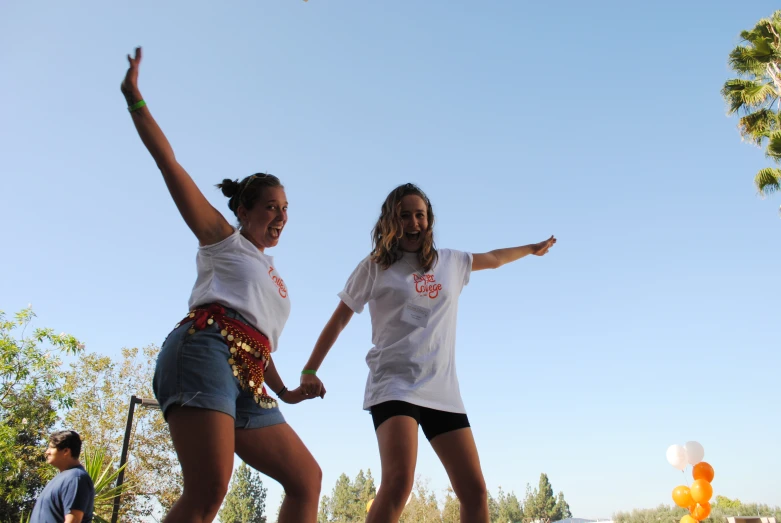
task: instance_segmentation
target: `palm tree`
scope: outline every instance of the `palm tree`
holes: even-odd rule
[[[125,468],[126,464],[119,468],[115,468],[110,462],[106,463],[105,450],[97,449],[84,455],[84,467],[93,482],[95,493],[93,522],[98,523],[109,523],[115,498],[129,494],[132,487],[131,483],[126,482],[119,486],[115,486],[117,477],[121,471]],[[108,516],[108,520],[103,518],[98,514],[104,514]]]
[[[767,144],[766,155],[777,163],[781,163],[781,11],[775,11],[771,17],[760,20],[752,30],[741,32],[742,42],[729,54],[729,65],[740,77],[726,81],[721,92],[729,107],[728,114],[741,114],[738,126],[742,137],[760,147]],[[755,184],[761,195],[767,195],[781,190],[781,169],[768,167],[760,170],[755,177]]]

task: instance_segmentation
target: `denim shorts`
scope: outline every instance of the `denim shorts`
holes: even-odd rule
[[[285,423],[285,418],[277,406],[267,410],[256,403],[253,393],[242,390],[229,362],[231,354],[216,322],[192,334],[188,333],[192,321],[185,321],[172,331],[163,343],[157,360],[153,382],[153,391],[165,417],[170,407],[175,405],[214,410],[227,414],[234,418],[236,429],[254,429]],[[241,315],[231,309],[225,308],[226,315],[248,323]]]

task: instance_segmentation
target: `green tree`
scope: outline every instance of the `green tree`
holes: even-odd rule
[[[329,515],[330,511],[329,509],[330,503],[330,499],[327,495],[323,495],[320,502],[320,507],[318,512],[318,516],[317,523],[328,523],[330,518]],[[279,514],[278,510],[277,517]]]
[[[499,517],[499,504],[497,500],[492,496],[490,492],[488,492],[487,497],[487,501],[489,513],[489,521],[493,522],[497,521]]]
[[[435,494],[429,490],[427,482],[418,477],[412,490],[411,496],[399,520],[399,523],[441,523],[441,514],[437,502]]]
[[[557,521],[571,516],[569,506],[564,499],[563,493],[561,491],[556,498],[554,495],[552,486],[546,474],[542,472],[537,489],[532,490],[527,484],[526,495],[523,506],[523,517],[534,520],[540,519],[541,520],[549,519],[552,521]]]
[[[318,522],[325,523],[342,523],[364,521],[366,516],[366,509],[368,502],[376,497],[376,488],[370,469],[365,473],[361,469],[353,481],[344,473],[338,478],[330,496],[322,496],[320,507],[318,515]]]
[[[737,499],[733,500],[723,496],[717,496],[711,505],[712,509],[710,517],[702,522],[707,523],[722,523],[728,516],[747,515],[755,515],[765,517],[775,517],[777,521],[781,519],[781,507],[758,503],[744,504]],[[660,505],[652,509],[637,509],[630,512],[621,512],[614,514],[613,519],[615,523],[678,523],[684,515],[689,514],[688,510],[675,506]]]
[[[729,54],[729,66],[740,76],[726,81],[721,92],[728,105],[728,115],[736,114],[740,116],[738,126],[741,136],[748,141],[760,147],[767,144],[766,155],[777,163],[781,162],[781,11],[775,11],[770,18],[761,19],[752,30],[740,32],[742,42]],[[768,167],[760,170],[755,176],[755,185],[761,194],[766,195],[781,190],[781,169]]]
[[[229,490],[226,496],[222,507],[219,512],[219,518],[222,523],[266,523],[265,504],[267,490],[263,485],[259,473],[243,462],[234,474]]]
[[[500,486],[496,502],[497,506],[496,510],[497,512],[495,520],[498,523],[517,523],[522,521],[523,517],[523,511],[521,505],[516,496],[513,492],[506,494]]]
[[[722,509],[726,511],[733,510],[740,510],[743,506],[739,499],[732,500],[724,496],[718,495],[712,504],[712,508],[717,509]]]
[[[103,355],[87,353],[71,364],[63,388],[74,401],[73,407],[64,415],[67,426],[79,432],[88,448],[104,450],[106,458],[118,467],[126,425],[128,409],[131,395],[152,398],[151,385],[158,348],[153,345],[142,349],[122,349],[122,358],[118,361]],[[167,425],[159,410],[137,407],[134,413],[125,479],[133,485],[128,495],[123,495],[120,515],[122,520],[139,520],[150,517],[159,510],[168,511],[181,492],[181,470],[172,445]]]
[[[95,493],[94,500],[94,509],[95,513],[93,519],[94,523],[107,523],[111,517],[103,517],[99,514],[109,515],[111,512],[115,498],[119,497],[128,492],[132,485],[128,482],[116,487],[116,478],[125,467],[115,468],[111,462],[106,457],[102,448],[83,452],[83,463],[86,471],[92,479]]]
[[[558,521],[573,517],[568,504],[564,499],[563,492],[559,492],[554,509],[554,515],[551,517],[552,521]]]
[[[442,511],[442,523],[460,523],[460,501],[455,497],[453,489],[449,486],[447,489]]]
[[[0,310],[0,521],[17,521],[20,514],[30,512],[38,494],[55,472],[45,461],[43,453],[48,443],[48,438],[57,419],[57,410],[71,406],[72,398],[63,388],[62,358],[79,354],[84,348],[75,337],[65,334],[55,334],[52,329],[35,328],[28,335],[27,331],[35,315],[29,306],[10,319]]]
[[[376,488],[372,474],[370,469],[367,469],[366,475],[361,469],[352,484],[353,495],[356,501],[354,517],[358,518],[362,522],[366,514],[366,509],[368,502],[376,497]]]
[[[654,509],[634,509],[631,513],[625,512],[619,512],[613,516],[614,523],[679,523],[681,519],[684,515],[688,514],[688,510],[675,506],[671,507],[669,506],[661,505]]]
[[[354,501],[351,482],[349,477],[343,473],[338,478],[331,495],[328,510],[329,522],[338,523],[347,523],[352,521],[354,510]]]

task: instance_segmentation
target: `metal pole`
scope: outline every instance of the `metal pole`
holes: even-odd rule
[[[120,462],[120,468],[126,463],[132,425],[135,407],[136,404],[142,402],[140,398],[138,398],[133,394],[130,399],[130,403],[122,450]],[[111,523],[117,523],[119,514],[120,502],[120,496],[117,496],[114,500]],[[117,478],[116,485],[118,489],[124,482],[124,469],[122,469]]]

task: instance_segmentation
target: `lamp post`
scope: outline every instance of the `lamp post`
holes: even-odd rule
[[[121,451],[120,468],[126,464],[131,431],[135,407],[138,404],[145,407],[159,409],[160,407],[156,399],[144,398],[131,395],[127,421],[124,437],[122,452]],[[114,500],[111,523],[117,523],[118,519],[121,500],[119,494]],[[121,469],[117,479],[116,485],[118,489],[123,483],[125,470]]]

